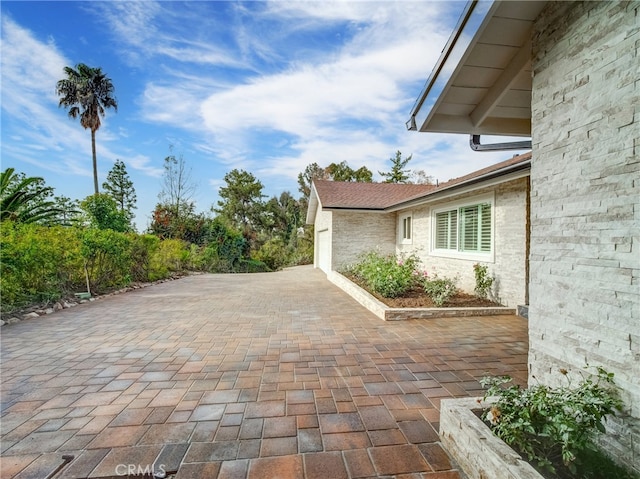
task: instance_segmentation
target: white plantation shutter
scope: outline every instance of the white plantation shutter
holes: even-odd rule
[[[436,214],[436,249],[457,249],[457,210],[453,210],[449,211],[443,212]]]
[[[480,252],[491,252],[491,239],[492,235],[491,228],[491,204],[480,204],[481,219],[480,226],[481,227],[480,234]]]
[[[460,251],[471,252],[491,252],[491,240],[492,236],[491,231],[491,205],[487,203],[460,208]]]
[[[479,215],[479,205],[460,208],[460,239],[461,251],[478,251]]]
[[[492,253],[492,205],[487,203],[465,206],[452,210],[435,213],[435,249],[472,253]]]

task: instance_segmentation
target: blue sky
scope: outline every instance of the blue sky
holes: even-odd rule
[[[443,182],[507,158],[513,153],[473,153],[468,146],[468,136],[407,132],[405,125],[412,107],[466,3],[417,1],[381,2],[270,1],[249,2],[203,1],[1,2],[2,29],[1,62],[1,168],[13,167],[30,176],[42,176],[58,195],[81,199],[93,193],[90,134],[59,107],[54,85],[64,76],[63,67],[81,63],[100,68],[113,80],[119,111],[109,111],[96,137],[100,185],[117,159],[124,160],[138,196],[137,229],[145,230],[162,186],[163,160],[171,152],[183,156],[198,187],[193,199],[199,211],[207,211],[216,203],[224,175],[235,168],[250,170],[265,186],[264,193],[271,196],[286,190],[297,196],[297,175],[312,161],[322,166],[345,160],[354,168],[366,166],[375,173],[388,170],[397,150],[414,157],[409,165]]]

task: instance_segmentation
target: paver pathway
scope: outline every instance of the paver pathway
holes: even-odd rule
[[[526,321],[514,316],[383,322],[327,281],[323,273],[306,266],[275,273],[248,275],[197,275],[100,300],[40,318],[2,327],[2,359],[1,478],[46,478],[63,463],[63,455],[74,456],[54,478],[98,478],[166,471],[169,477],[226,479],[399,477],[441,479],[462,477],[439,444],[437,435],[440,398],[482,394],[477,379],[486,374],[510,374],[525,382],[527,353]]]

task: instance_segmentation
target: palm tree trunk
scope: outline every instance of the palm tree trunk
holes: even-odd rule
[[[95,195],[99,194],[97,164],[96,146],[95,141],[95,130],[91,129],[92,152],[93,171],[94,183]]]

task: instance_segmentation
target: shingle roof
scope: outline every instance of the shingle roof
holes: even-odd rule
[[[339,182],[323,180],[314,180],[315,189],[323,208],[368,209],[384,209],[434,189],[435,185],[396,184],[390,183]]]
[[[531,159],[531,153],[526,153],[457,178],[435,185],[426,185],[379,183],[341,182],[322,180],[314,180],[315,190],[323,208],[374,210],[384,210],[409,201],[418,200],[447,189],[483,179],[488,176],[492,177],[499,176],[503,169],[505,174],[512,171],[513,167],[521,164],[525,166]]]

